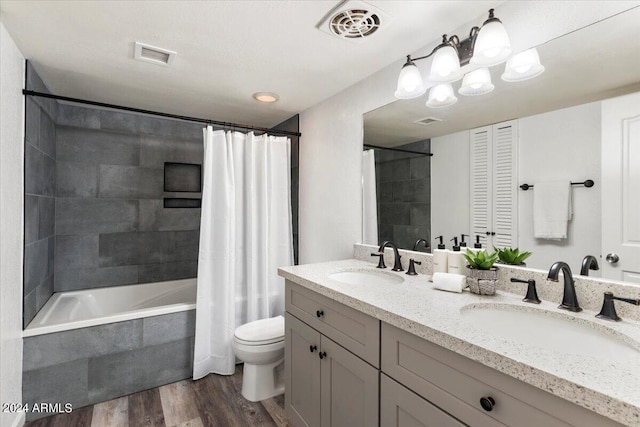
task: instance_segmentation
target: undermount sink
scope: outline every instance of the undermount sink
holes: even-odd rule
[[[329,278],[346,284],[363,285],[387,285],[403,283],[404,279],[397,275],[385,272],[372,270],[352,270],[350,271],[343,271],[331,274],[328,276]]]
[[[537,309],[522,310],[519,306],[514,306],[490,304],[473,304],[460,309],[463,319],[481,329],[485,332],[503,339],[562,353],[590,356],[608,360],[620,360],[637,359],[640,355],[640,346],[636,348],[613,330],[601,325],[559,313]]]

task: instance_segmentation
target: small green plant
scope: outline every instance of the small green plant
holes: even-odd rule
[[[463,255],[468,263],[469,267],[480,270],[490,270],[498,259],[498,253],[496,252],[489,254],[484,250],[482,250],[475,252],[468,249]]]
[[[498,249],[494,247],[496,251],[501,262],[512,265],[519,265],[523,263],[531,254],[531,252],[520,252],[518,248],[506,248]]]

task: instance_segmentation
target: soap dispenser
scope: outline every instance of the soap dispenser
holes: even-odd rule
[[[464,274],[465,260],[461,252],[460,251],[460,247],[458,243],[458,239],[457,236],[450,240],[454,241],[453,250],[448,252],[448,272],[455,274]]]
[[[461,249],[461,251],[465,251],[465,249],[463,249],[467,247],[467,242],[465,242],[465,235],[466,237],[470,237],[470,236],[465,234],[461,234],[461,240],[459,245]]]
[[[433,272],[435,273],[439,272],[444,273],[448,273],[448,253],[451,251],[448,251],[443,243],[443,236],[439,236],[434,239],[439,240],[439,244],[437,245],[437,249],[433,249]]]
[[[476,235],[476,240],[474,244],[473,243],[473,248],[469,248],[467,249],[473,252],[476,253],[482,250],[482,245],[480,241],[480,236],[478,235]]]

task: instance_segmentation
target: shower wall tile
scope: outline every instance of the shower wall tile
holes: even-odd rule
[[[175,341],[191,337],[195,335],[195,310],[190,310],[159,316],[148,317],[143,319],[143,345],[146,347]]]
[[[92,268],[64,270],[56,272],[55,277],[55,288],[56,292],[61,292],[73,290],[90,289],[109,286],[133,284],[138,283],[138,265],[133,266]]]
[[[161,198],[163,194],[163,169],[155,168],[147,168],[127,166],[107,165],[101,165],[99,175],[99,185],[98,196],[102,198],[121,198],[144,199],[149,198],[154,199]]]
[[[75,409],[89,404],[88,387],[88,359],[83,359],[40,369],[23,371],[23,403],[29,403],[30,408],[35,403],[45,402],[50,403],[71,403]],[[28,412],[27,420],[51,415],[47,413]]]
[[[140,233],[140,239],[139,243],[140,253],[139,264],[149,264],[160,263],[174,260],[177,255],[176,250],[175,233],[171,232],[146,232],[144,233]]]
[[[30,244],[25,247],[24,278],[24,294],[25,296],[37,287],[42,281],[46,279],[48,266],[48,243],[47,239],[42,239]]]
[[[39,147],[40,129],[40,118],[41,112],[40,108],[33,97],[26,97],[25,103],[26,107],[25,124],[26,122],[25,131],[25,141],[35,147]]]
[[[44,194],[44,180],[41,174],[43,169],[44,155],[32,145],[27,143],[25,146],[25,193],[37,195],[40,194]]]
[[[148,347],[135,351],[111,354],[104,356],[89,359],[88,379],[89,401],[101,401],[166,384],[190,377],[192,373],[193,338],[189,338],[160,345]]]
[[[98,267],[98,245],[99,235],[73,235],[71,236],[57,236],[55,244],[55,272],[73,269]]]
[[[142,319],[133,320],[71,330],[24,338],[24,370],[32,370],[60,364],[71,361],[137,349],[142,347]]]
[[[137,115],[126,113],[107,111],[102,111],[100,119],[101,121],[101,129],[131,133],[135,134],[154,135],[183,138],[184,139],[197,139],[202,140],[204,125],[176,120]]]
[[[141,231],[163,231],[198,230],[200,226],[200,221],[201,209],[183,209],[179,208],[165,209],[163,206],[163,200],[159,199],[146,199],[140,201],[140,212],[139,225]]]
[[[170,162],[196,164],[202,164],[203,160],[204,150],[202,140],[202,131],[200,128],[198,137],[193,139],[182,139],[164,138],[156,136],[142,136],[140,148],[140,165],[146,167],[164,168],[164,162]]]
[[[139,265],[139,279],[140,283],[168,280],[175,280],[187,278],[192,278],[197,276],[197,269],[198,265],[197,261],[182,261],[178,262],[169,262],[158,264]]]
[[[56,161],[48,155],[44,154],[42,156],[42,170],[39,175],[41,179],[41,184],[38,185],[42,187],[42,194],[46,196],[55,197],[56,181]]]
[[[135,265],[139,264],[140,252],[140,233],[134,232],[129,233],[121,233],[101,234],[99,237],[99,267],[107,267],[131,265]]]
[[[26,195],[25,198],[25,244],[29,244],[37,240],[39,235],[39,207],[38,196]]]
[[[199,241],[200,233],[198,229],[194,231],[189,231],[175,232],[175,249],[172,255],[171,259],[177,261],[186,261],[198,259],[199,245]]]
[[[36,71],[31,61],[27,61],[26,68],[26,89],[36,91],[36,92],[51,93],[50,92]],[[40,97],[30,97],[37,104],[51,117],[53,118],[57,117],[58,108],[58,104],[56,100]]]
[[[61,105],[59,108],[56,124],[59,126],[69,126],[88,129],[100,129],[100,110],[68,105]]]
[[[38,312],[37,301],[37,292],[34,288],[30,293],[25,296],[23,302],[23,327],[26,327],[33,319]]]
[[[98,193],[98,186],[99,166],[94,164],[64,162],[58,161],[56,182],[57,186],[57,197],[77,197],[84,198],[97,197]]]
[[[120,134],[92,129],[85,129],[59,126],[56,133],[57,147],[57,161],[91,164],[132,165],[139,165],[139,137],[135,135]]]
[[[46,303],[49,299],[53,293],[54,285],[54,276],[50,275],[37,287],[35,291],[36,301],[36,311],[39,311]]]
[[[77,198],[57,198],[56,203],[56,235],[63,235],[136,231],[138,225],[138,200]]]
[[[421,156],[419,157],[415,157],[410,159],[410,179],[414,180],[419,179],[430,179],[430,157],[426,156]]]
[[[39,239],[47,238],[55,235],[55,197],[38,197],[38,209],[39,215],[38,219],[39,227],[39,234],[38,232]]]
[[[416,203],[410,205],[410,223],[413,225],[418,225],[423,226],[430,227],[430,203]]]
[[[55,266],[55,245],[57,240],[55,236],[52,236],[47,239],[48,253],[47,272],[47,276],[51,276],[54,274]]]
[[[56,135],[55,124],[48,114],[42,113],[40,119],[40,123],[39,130],[40,134],[39,141],[39,147],[42,152],[54,159],[56,158]]]

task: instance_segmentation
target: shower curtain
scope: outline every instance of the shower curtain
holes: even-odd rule
[[[284,314],[284,280],[277,275],[277,267],[293,265],[290,183],[290,139],[282,137],[215,131],[209,125],[204,131],[204,179],[202,203],[197,291],[196,327],[194,357],[194,380],[212,373],[228,375],[235,373],[235,357],[231,346],[236,327],[251,321]]]
[[[363,152],[362,177],[363,207],[362,211],[363,219],[363,231],[362,244],[378,245],[378,231],[377,208],[375,160],[373,148]]]

